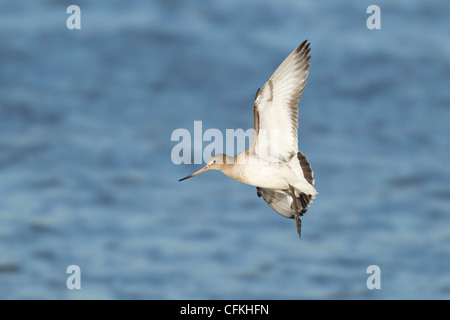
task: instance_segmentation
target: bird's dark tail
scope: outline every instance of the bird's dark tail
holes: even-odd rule
[[[307,160],[305,156],[300,152],[298,152],[297,155],[303,174],[306,180],[312,185],[314,185],[314,183],[313,172],[310,164]],[[297,198],[296,205],[297,209],[299,210],[300,216],[302,216],[307,212],[308,206],[309,206],[311,202],[313,197],[310,195],[301,192]]]
[[[298,152],[297,155],[297,157],[300,163],[301,169],[302,167],[303,174],[306,180],[312,185],[314,185],[315,182],[313,176],[313,172],[310,164],[307,160],[305,156],[300,152]]]

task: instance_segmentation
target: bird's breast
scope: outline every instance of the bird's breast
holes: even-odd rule
[[[265,188],[276,190],[284,190],[288,188],[288,185],[286,177],[286,172],[287,167],[281,164],[266,162],[268,163],[245,164],[239,165],[235,165],[233,169],[228,172],[223,172],[230,177],[236,180],[256,187]]]

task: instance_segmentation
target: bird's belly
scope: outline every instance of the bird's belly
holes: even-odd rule
[[[269,165],[255,165],[247,168],[243,170],[243,178],[242,182],[253,186],[275,190],[284,190],[289,188],[288,182],[286,178],[285,168],[281,165],[277,164],[271,164]]]

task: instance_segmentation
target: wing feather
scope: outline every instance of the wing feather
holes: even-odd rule
[[[283,61],[263,87],[262,89],[257,92],[254,105],[254,135],[248,151],[261,157],[276,159],[287,163],[298,151],[298,139],[297,135],[298,123],[298,103],[302,95],[308,74],[310,54],[310,44],[304,41]]]

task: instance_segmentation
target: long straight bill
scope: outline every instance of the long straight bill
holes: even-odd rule
[[[204,172],[209,170],[209,169],[206,165],[205,167],[194,173],[181,179],[178,180],[181,181],[188,179]]]

